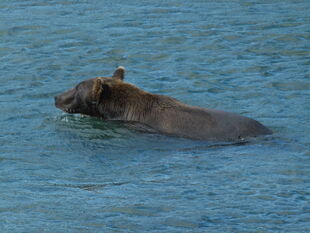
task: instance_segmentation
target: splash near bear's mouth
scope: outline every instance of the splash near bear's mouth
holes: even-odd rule
[[[62,110],[66,111],[64,112],[71,113],[69,114],[77,113],[77,110],[75,109],[70,108],[66,108]]]

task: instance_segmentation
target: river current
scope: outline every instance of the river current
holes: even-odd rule
[[[1,0],[0,5],[0,232],[299,232],[310,232],[310,69],[310,2],[306,0],[205,1],[201,0],[183,1],[90,0],[44,1]],[[253,139],[238,145],[190,140],[143,132],[118,122],[106,122],[93,118],[63,113],[54,107],[54,96],[72,87],[84,79],[100,76],[110,76],[118,65],[126,67],[126,80],[149,92],[171,96],[188,104],[234,112],[256,119],[274,131],[273,135]]]

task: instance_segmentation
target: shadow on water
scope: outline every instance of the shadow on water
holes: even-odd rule
[[[140,124],[129,123],[125,123],[121,121],[104,121],[97,118],[79,115],[67,115],[62,115],[55,118],[56,126],[56,130],[61,132],[65,132],[82,136],[89,140],[93,140],[97,139],[106,140],[110,139],[121,138],[125,139],[137,135],[134,133],[155,133],[155,131]]]
[[[112,182],[108,183],[99,183],[93,184],[95,183],[79,184],[68,184],[70,183],[64,184],[53,183],[49,184],[49,185],[53,187],[59,187],[68,188],[79,189],[87,191],[96,191],[100,189],[104,188],[108,186],[119,186],[131,183],[129,182]]]

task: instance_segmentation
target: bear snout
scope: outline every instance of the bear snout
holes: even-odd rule
[[[59,106],[59,96],[55,96],[54,99],[56,108],[57,107]]]
[[[64,107],[63,98],[59,95],[58,95],[54,97],[54,103],[56,107],[62,109]]]

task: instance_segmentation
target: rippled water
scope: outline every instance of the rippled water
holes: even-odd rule
[[[67,1],[1,0],[0,6],[0,230],[4,232],[310,232],[310,178],[310,113],[310,2],[306,0],[264,1],[175,1]],[[127,81],[148,91],[172,96],[190,104],[236,112],[259,120],[276,132],[271,136],[254,140],[242,145],[215,144],[141,132],[128,125],[106,122],[91,118],[64,114],[54,107],[53,96],[90,77],[110,75],[118,64],[127,67]]]

